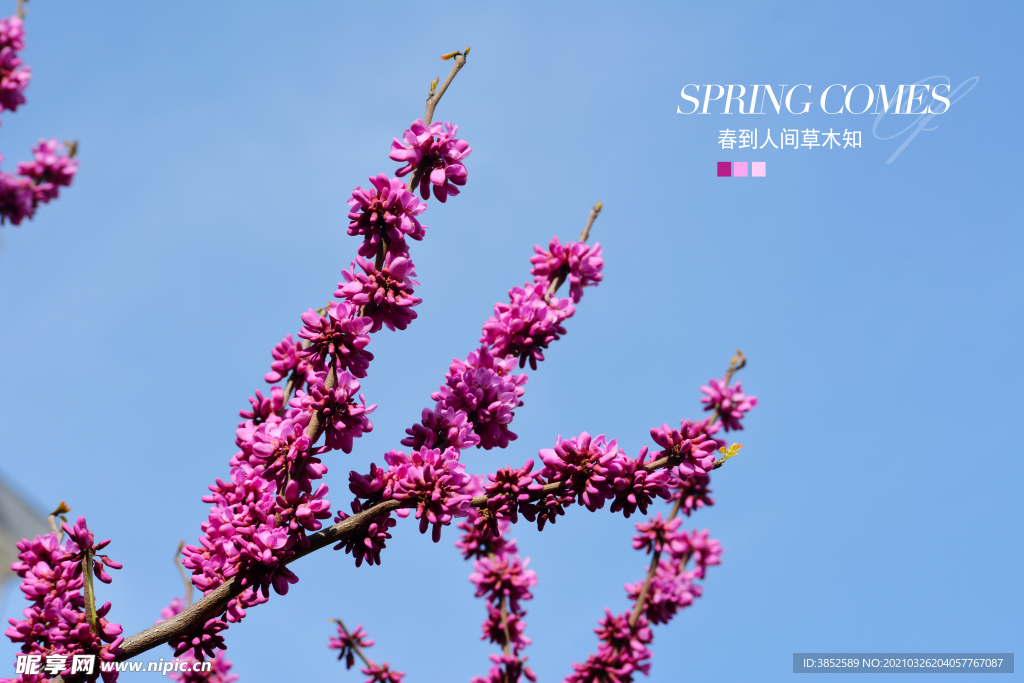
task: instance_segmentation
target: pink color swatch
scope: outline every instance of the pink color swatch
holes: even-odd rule
[[[748,177],[748,162],[733,162],[733,177]]]
[[[766,162],[751,162],[751,175],[754,177],[766,177]],[[745,176],[745,169],[744,174]]]

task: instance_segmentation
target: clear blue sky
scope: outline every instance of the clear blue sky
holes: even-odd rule
[[[0,230],[0,470],[43,508],[67,499],[126,566],[100,594],[129,634],[146,627],[182,588],[170,560],[179,539],[195,541],[207,507],[199,499],[208,483],[227,473],[238,413],[268,368],[272,344],[299,327],[299,313],[328,299],[357,246],[345,233],[346,198],[372,174],[394,171],[389,141],[420,115],[428,82],[448,69],[436,56],[471,44],[470,60],[437,111],[473,146],[466,191],[446,205],[430,202],[427,239],[413,248],[424,301],[409,331],[376,335],[366,398],[379,404],[373,434],[328,462],[334,508],[347,504],[347,472],[381,460],[428,403],[450,360],[471,350],[494,301],[527,279],[532,244],[576,235],[595,200],[606,203],[592,235],[605,246],[606,281],[586,295],[564,338],[530,380],[513,429],[521,436],[507,452],[467,452],[468,469],[480,472],[522,462],[562,434],[608,433],[632,452],[649,443],[648,428],[699,414],[699,385],[722,373],[735,346],[751,359],[739,378],[761,401],[741,439],[747,448],[714,477],[715,506],[690,520],[723,542],[724,564],[709,571],[704,598],[655,635],[652,681],[790,680],[793,651],[1022,652],[1022,361],[1022,4],[1014,3],[435,4],[63,3],[32,0],[25,58],[34,71],[25,109],[2,117],[0,145],[8,172],[40,136],[81,141],[81,171],[73,186],[29,224]],[[474,597],[450,529],[436,546],[405,521],[376,568],[355,570],[349,556],[323,551],[294,566],[302,582],[227,632],[229,651],[243,682],[318,678],[356,682],[326,650],[332,616],[365,625],[378,644],[371,654],[407,672],[409,683],[463,681],[486,672],[492,647],[478,640],[485,605]],[[685,83],[906,84],[938,74],[979,85],[887,165],[900,140],[876,141],[869,116],[760,117],[749,126],[856,127],[865,133],[860,150],[765,150],[766,179],[717,179],[715,161],[759,158],[721,151],[715,142],[726,116],[677,116]],[[524,524],[515,534],[540,579],[527,615],[530,663],[544,681],[560,680],[597,645],[592,630],[605,607],[626,608],[622,584],[642,577],[645,559],[629,547],[634,521],[575,510],[541,535]],[[23,600],[11,584],[3,601],[3,618],[20,612]],[[4,641],[0,661],[13,661],[14,647]]]

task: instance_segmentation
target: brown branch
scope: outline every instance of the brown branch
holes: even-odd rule
[[[603,207],[603,203],[599,201],[595,204],[590,213],[586,224],[579,237],[579,242],[585,242],[588,240],[590,231],[593,224]]]
[[[453,66],[448,76],[444,82],[436,92],[432,88],[426,102],[426,108],[424,122],[428,127],[431,123],[435,109],[449,86],[454,79],[456,75],[466,63],[466,59],[471,49],[468,45],[463,52],[456,52],[440,57],[445,60],[454,58]]]
[[[457,51],[440,57],[445,60],[454,58],[453,67],[440,89],[436,89],[437,79],[432,82],[426,103],[424,119],[425,126],[429,128],[437,105],[456,75],[465,64],[471,48],[467,47],[462,53]],[[409,192],[415,192],[417,185],[420,181],[422,175],[421,170],[418,165],[411,171],[407,185]],[[378,263],[383,264],[383,256],[378,254]],[[377,265],[377,270],[380,270],[381,265]]]
[[[28,0],[17,0],[17,3],[15,12],[15,16],[23,20],[24,20],[27,14],[27,9],[24,7]]]
[[[99,628],[95,602],[95,597],[93,581],[93,566],[94,558],[93,551],[88,548],[83,548],[82,568],[84,583],[84,594],[85,604],[88,622],[93,634],[98,637],[101,633]]]
[[[198,631],[207,620],[223,613],[229,602],[244,591],[237,576],[233,577],[174,617],[127,638],[121,645],[122,653],[116,661],[125,661],[176,638]],[[296,550],[295,555],[285,562],[289,564],[318,550],[353,537],[372,523],[379,515],[399,509],[416,507],[418,501],[414,500],[389,500],[378,503],[331,526],[307,536],[308,546]],[[668,456],[644,465],[644,469],[650,472],[679,464],[678,456]],[[530,493],[530,500],[537,500],[552,492],[564,490],[563,482],[555,482]],[[482,495],[472,499],[471,503],[474,507],[483,508],[487,506],[488,496]],[[722,460],[718,460],[714,467],[719,467]]]

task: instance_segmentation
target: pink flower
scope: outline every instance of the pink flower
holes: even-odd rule
[[[389,465],[388,475],[393,484],[393,498],[397,500],[417,500],[416,518],[420,520],[420,532],[425,533],[429,525],[433,525],[432,540],[437,543],[440,539],[441,527],[450,524],[453,518],[466,516],[471,498],[466,492],[472,479],[465,472],[465,466],[459,462],[459,453],[451,448],[443,450],[423,448],[408,455],[400,451],[392,451],[384,456]],[[397,512],[400,517],[409,514],[408,508]]]
[[[377,271],[372,262],[357,256],[357,261],[363,273],[356,272],[356,262],[352,262],[351,270],[343,270],[342,274],[347,284],[340,284],[334,297],[343,298],[363,308],[363,312],[374,321],[369,333],[377,332],[384,326],[391,330],[404,330],[417,315],[412,308],[422,301],[413,295],[413,287],[420,284],[411,278],[416,275],[413,264],[406,256],[394,256],[393,252],[388,252],[381,270]]]
[[[33,148],[34,161],[30,162],[22,162],[18,164],[17,173],[31,179],[33,186],[33,194],[34,206],[48,202],[58,197],[60,187],[70,186],[78,168],[78,161],[71,158],[67,152],[62,150],[56,138],[51,140],[40,140],[37,146]],[[0,85],[0,93],[4,87]]]
[[[452,408],[445,408],[441,402],[437,402],[434,409],[423,409],[420,422],[405,430],[408,436],[400,441],[402,445],[415,449],[423,447],[444,449],[450,447],[461,451],[481,443],[480,437],[473,432],[475,425],[469,421],[466,411]]]
[[[709,382],[709,386],[702,386],[701,391],[707,395],[700,400],[706,404],[704,411],[716,410],[726,431],[743,429],[741,420],[747,412],[757,405],[757,396],[746,396],[741,389],[742,382],[738,382],[732,386],[726,386],[725,381],[712,378]]]
[[[448,197],[460,194],[457,186],[466,185],[467,171],[462,161],[473,151],[466,142],[455,138],[458,127],[449,123],[434,122],[428,128],[422,119],[417,119],[403,135],[403,141],[393,140],[390,158],[407,164],[396,171],[396,176],[402,177],[417,169],[421,198],[428,199],[432,185],[435,198],[443,204]]]
[[[322,316],[312,309],[301,315],[304,326],[299,332],[299,336],[309,341],[309,346],[297,352],[298,357],[307,359],[315,370],[325,370],[329,358],[333,359],[337,373],[346,370],[358,378],[364,378],[373,354],[364,350],[370,340],[368,333],[374,324],[370,317],[360,317],[357,305],[347,302],[333,302],[328,308],[328,316]]]
[[[338,660],[345,659],[347,669],[351,669],[355,662],[355,648],[366,649],[373,646],[375,641],[369,639],[361,623],[351,632],[347,631],[339,621],[337,629],[337,637],[330,638],[328,648],[339,650]]]
[[[706,475],[713,467],[715,458],[714,453],[725,443],[717,441],[709,436],[707,420],[696,422],[683,420],[679,430],[671,429],[666,423],[660,428],[652,428],[650,432],[652,439],[665,449],[656,454],[655,459],[666,457],[681,458],[677,471],[683,476]]]
[[[534,283],[546,291],[554,281],[560,278],[566,278],[570,284],[570,297],[574,303],[580,303],[583,287],[595,286],[604,279],[601,271],[603,267],[600,244],[588,245],[582,242],[572,242],[562,245],[556,236],[552,238],[547,251],[538,245],[534,246],[535,255],[530,259],[534,265],[530,273],[534,275]]]
[[[340,448],[345,453],[351,453],[354,439],[372,431],[374,426],[367,416],[377,408],[376,404],[367,406],[363,395],[359,394],[360,384],[349,372],[342,372],[337,375],[337,380],[334,386],[328,389],[325,384],[328,372],[320,371],[315,374],[315,382],[309,385],[309,393],[298,390],[289,405],[311,413],[322,411],[325,428],[325,444],[316,453],[323,453]],[[354,399],[358,394],[359,402]]]
[[[483,345],[479,350],[471,352],[465,361],[453,360],[446,377],[446,384],[430,396],[441,406],[466,413],[475,433],[480,437],[479,447],[489,450],[495,447],[503,448],[518,437],[508,427],[514,416],[514,410],[522,404],[520,398],[525,392],[523,386],[527,380],[527,375],[512,375],[511,371],[516,366],[513,359],[502,359],[492,353]]]
[[[563,482],[567,493],[574,495],[579,503],[594,511],[603,507],[605,501],[615,497],[613,482],[616,476],[623,472],[622,461],[628,460],[618,449],[618,442],[614,440],[606,442],[603,434],[593,439],[586,431],[566,441],[559,436],[553,449],[543,449],[538,452],[545,465],[540,474],[549,482]]]
[[[400,255],[409,251],[404,239],[408,236],[415,240],[423,240],[426,228],[416,218],[426,209],[426,205],[409,192],[402,181],[381,174],[370,178],[373,190],[357,187],[348,203],[353,208],[348,215],[351,221],[347,231],[350,236],[362,235],[364,239],[358,250],[359,255],[368,258],[375,258],[379,245],[383,244],[387,251]]]
[[[545,292],[542,286],[527,284],[522,288],[516,287],[509,291],[510,304],[495,304],[494,314],[484,325],[480,341],[491,346],[491,351],[496,357],[514,356],[519,358],[519,366],[523,368],[528,361],[535,371],[538,361],[544,361],[543,349],[567,332],[561,323],[573,315],[575,310],[569,299],[559,299],[555,297],[545,300]]]

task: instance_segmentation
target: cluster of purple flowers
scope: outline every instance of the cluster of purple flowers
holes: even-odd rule
[[[91,626],[84,591],[87,573],[91,573],[101,582],[110,583],[112,579],[103,567],[119,569],[123,566],[98,553],[111,541],[96,542],[83,517],[79,517],[74,525],[62,525],[68,537],[62,544],[55,532],[18,542],[19,558],[11,567],[22,579],[21,590],[32,605],[23,611],[24,619],[9,619],[10,626],[4,634],[16,643],[22,643],[21,653],[40,656],[46,665],[36,673],[24,673],[13,679],[0,679],[14,683],[40,683],[60,674],[69,682],[94,681],[101,675],[106,683],[117,680],[117,671],[102,672],[95,666],[91,674],[71,673],[75,655],[94,655],[99,662],[113,661],[120,652],[122,627],[105,619],[111,608],[109,601],[96,609],[96,625]]]
[[[757,405],[757,396],[745,396],[742,390],[742,383],[738,382],[732,386],[728,386],[726,381],[712,378],[709,382],[709,386],[702,386],[701,391],[707,395],[700,400],[705,404],[705,411],[714,410],[720,419],[725,431],[736,430],[743,430],[741,420],[750,409]]]
[[[175,655],[186,664],[181,671],[171,671],[168,675],[169,679],[183,683],[233,683],[238,680],[239,676],[230,672],[234,664],[219,652],[214,652],[210,661],[211,668],[208,672],[202,669],[194,670],[192,665],[202,660],[197,659],[192,648],[181,651],[176,648]],[[157,620],[158,624],[175,616],[183,611],[185,607],[184,601],[176,596],[167,607],[161,610],[161,619]]]
[[[354,664],[357,654],[363,661],[365,666],[360,671],[368,677],[365,683],[399,683],[405,675],[403,672],[392,670],[388,662],[379,665],[366,657],[363,651],[373,646],[375,641],[369,638],[360,623],[353,632],[349,632],[339,620],[337,630],[337,637],[330,637],[328,648],[339,650],[338,660],[345,660],[346,669],[351,669]]]
[[[563,246],[555,235],[546,251],[538,245],[533,246],[536,255],[531,258],[533,265],[531,272],[534,276],[534,283],[547,291],[552,285],[568,280],[570,284],[570,297],[574,303],[579,303],[582,297],[584,287],[597,285],[603,278],[602,272],[603,262],[600,242],[590,246],[582,242],[571,242]]]
[[[40,140],[37,146],[33,147],[34,161],[19,163],[17,169],[18,177],[0,171],[0,225],[8,220],[14,225],[19,225],[25,218],[32,218],[39,205],[44,204],[58,197],[60,187],[68,187],[77,171],[78,161],[55,140]]]
[[[656,516],[636,525],[638,533],[633,539],[633,548],[653,555],[654,570],[647,580],[625,585],[626,591],[635,608],[630,612],[614,615],[608,609],[596,630],[600,644],[597,651],[582,663],[575,663],[573,672],[565,679],[566,683],[597,683],[605,681],[630,682],[636,672],[649,673],[651,652],[648,646],[653,642],[651,624],[667,624],[682,609],[691,605],[695,598],[702,596],[703,589],[694,579],[704,579],[706,567],[720,564],[721,547],[718,541],[710,538],[707,530],[687,532],[679,530],[683,519],[672,516],[664,520],[660,512]],[[694,569],[687,570],[689,560],[694,561]],[[673,479],[674,487],[686,483]]]
[[[62,148],[56,140],[41,140],[33,149],[34,161],[18,163],[16,176],[0,171],[0,226],[9,220],[14,226],[33,216],[38,206],[57,198],[61,187],[66,187],[70,185],[77,170],[78,161],[73,158],[74,152]],[[16,111],[18,107],[26,102],[24,91],[31,78],[31,69],[24,65],[18,54],[24,47],[24,30],[22,18],[16,16],[0,19],[0,111]]]
[[[426,228],[417,219],[427,207],[400,180],[380,174],[370,179],[371,189],[356,188],[351,195],[348,234],[362,238],[357,261],[343,273],[332,304],[303,314],[297,341],[290,333],[272,349],[273,362],[264,380],[273,385],[268,396],[257,390],[236,431],[237,454],[230,460],[230,478],[217,480],[203,500],[213,505],[197,545],[185,546],[183,565],[192,571],[192,583],[206,594],[235,576],[245,590],[230,602],[223,617],[210,619],[202,628],[172,643],[178,654],[190,650],[195,658],[214,657],[223,644],[222,630],[245,617],[247,609],[269,599],[270,588],[282,595],[299,579],[287,566],[298,550],[308,547],[307,533],[322,529],[322,520],[332,517],[327,485],[317,483],[328,470],[320,457],[334,450],[351,453],[354,440],[374,429],[369,417],[377,405],[367,405],[358,380],[366,377],[373,354],[367,350],[371,335],[384,328],[402,330],[416,317],[415,270],[406,239],[422,240]],[[443,448],[436,448],[437,436],[408,456],[398,451],[386,455],[388,497],[417,501],[416,515],[423,530],[433,525],[434,536],[469,504],[460,491],[468,482],[457,449],[480,441],[469,430],[459,436],[459,415],[442,410],[437,419],[456,430],[444,429]],[[436,169],[429,174],[436,193],[458,194],[445,183],[464,184],[466,175],[460,160],[470,152],[465,142],[453,138],[455,127],[436,123],[426,133],[415,126],[403,136],[417,141],[421,155],[415,162],[445,169],[447,181],[439,182]],[[349,551],[375,564],[394,521],[385,516],[369,527],[360,547]]]
[[[17,53],[24,49],[24,31],[23,20],[17,16],[0,19],[0,112],[7,110],[14,112],[21,105],[25,103],[24,91],[31,78],[31,68],[24,65]]]
[[[431,186],[435,197],[440,202],[445,203],[448,196],[455,196],[459,194],[458,186],[466,185],[467,171],[462,162],[473,150],[466,142],[455,138],[459,126],[448,123],[435,122],[428,126],[423,120],[417,119],[403,135],[403,140],[393,139],[390,159],[407,164],[396,171],[396,176],[402,177],[416,170],[415,177],[423,199],[429,199]],[[415,192],[416,186],[409,189]]]
[[[487,616],[482,625],[482,639],[502,647],[502,653],[490,654],[492,666],[486,676],[473,678],[471,683],[502,683],[519,680],[521,674],[531,681],[537,680],[520,653],[532,642],[524,633],[526,612],[521,603],[533,597],[530,589],[537,583],[536,572],[527,568],[529,558],[522,560],[518,554],[515,539],[507,539],[510,522],[507,518],[495,518],[492,507],[480,509],[471,508],[466,519],[457,526],[464,532],[456,544],[466,560],[473,560],[474,572],[468,577],[476,589],[476,596],[487,599]],[[531,478],[520,475],[520,471],[507,468],[489,476],[489,483],[482,485],[480,480],[473,478],[472,494],[489,494],[491,500],[514,499],[523,495]],[[532,467],[532,460],[524,470]]]

